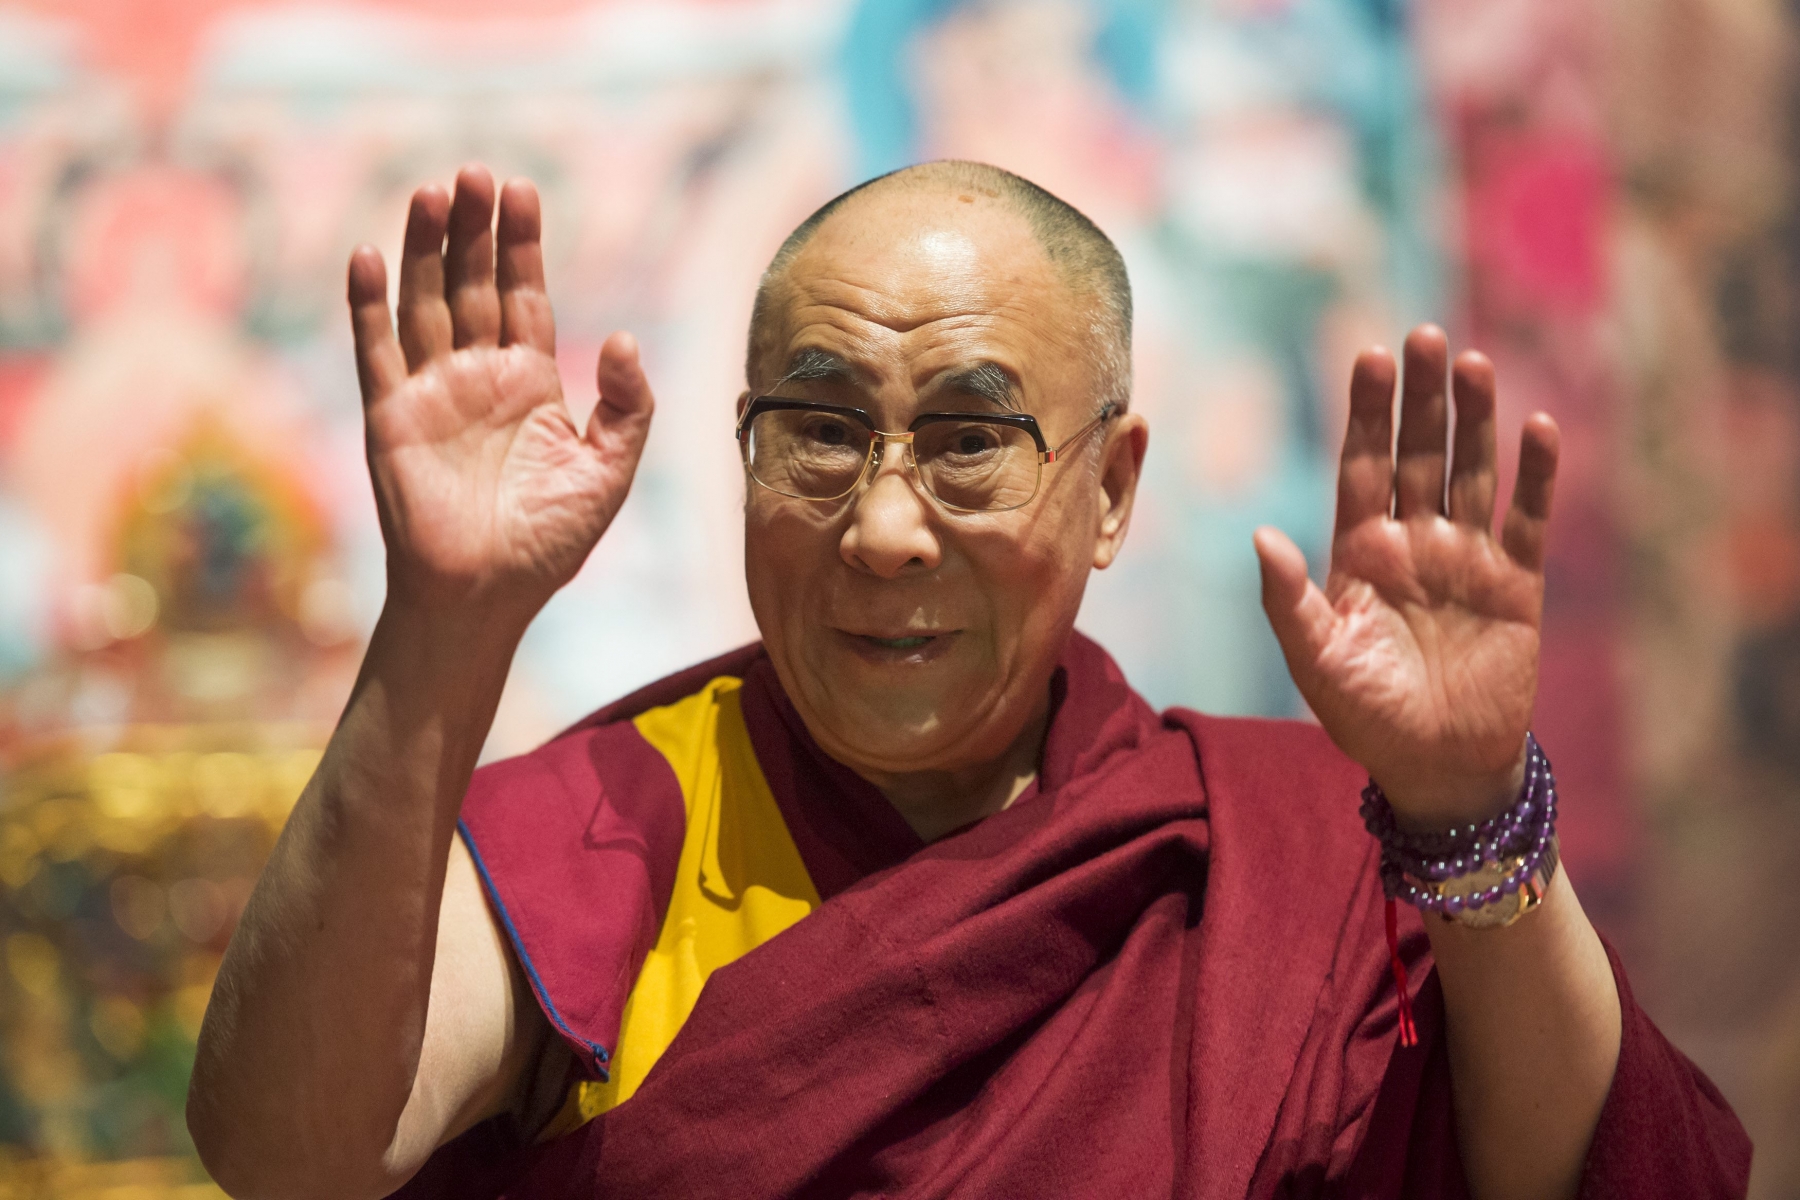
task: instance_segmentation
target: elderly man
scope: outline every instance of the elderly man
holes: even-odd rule
[[[828,204],[782,246],[758,293],[736,426],[746,469],[746,572],[762,643],[676,675],[600,712],[530,756],[474,771],[516,643],[541,604],[576,572],[625,499],[653,409],[633,341],[616,333],[600,352],[597,407],[580,428],[560,395],[531,185],[495,186],[479,167],[413,197],[395,337],[380,256],[360,248],[348,285],[390,591],[345,715],[265,870],[220,971],[193,1078],[188,1119],[206,1165],[235,1196],[789,1196],[1712,1196],[1744,1191],[1750,1147],[1722,1099],[1643,1017],[1556,861],[1550,769],[1529,736],[1557,429],[1543,414],[1525,423],[1516,493],[1497,540],[1493,369],[1427,326],[1406,339],[1403,371],[1379,348],[1356,362],[1330,578],[1322,591],[1281,533],[1259,531],[1266,608],[1298,685],[1323,727],[1152,712],[1073,624],[1088,574],[1121,552],[1148,438],[1129,406],[1130,293],[1117,251],[1083,216],[1037,187],[990,166],[943,162],[887,175]]]

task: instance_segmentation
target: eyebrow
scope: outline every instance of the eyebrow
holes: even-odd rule
[[[945,377],[939,386],[941,390],[958,392],[983,398],[1005,409],[1019,411],[1018,393],[1014,378],[1003,368],[992,362],[982,362],[954,371]]]
[[[936,390],[963,394],[981,398],[1009,411],[1019,411],[1017,386],[1011,374],[994,362],[982,361],[952,371],[939,380]],[[857,373],[847,361],[832,352],[814,347],[798,349],[789,359],[787,372],[772,386],[776,389],[788,383],[821,381],[843,383],[856,383]]]
[[[774,385],[775,389],[790,382],[824,381],[850,383],[855,381],[855,373],[850,364],[836,354],[814,347],[807,347],[796,351],[790,359],[786,373]]]

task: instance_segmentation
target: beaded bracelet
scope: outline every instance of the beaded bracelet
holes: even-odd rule
[[[1393,811],[1381,788],[1372,780],[1362,793],[1361,814],[1366,828],[1382,845],[1380,873],[1385,895],[1424,910],[1452,915],[1493,904],[1517,891],[1543,867],[1552,850],[1556,809],[1556,788],[1550,765],[1535,737],[1527,733],[1525,778],[1518,800],[1506,810],[1482,822],[1435,833],[1410,833],[1399,828]],[[1463,890],[1444,886],[1484,871],[1499,876],[1483,889]]]
[[[1442,918],[1481,928],[1506,926],[1540,903],[1559,862],[1555,836],[1556,788],[1550,765],[1535,737],[1527,732],[1525,777],[1518,800],[1508,809],[1485,821],[1431,834],[1402,831],[1382,789],[1372,779],[1362,794],[1361,814],[1366,828],[1381,844],[1380,876],[1386,900],[1385,923],[1390,960],[1398,991],[1398,1026],[1402,1046],[1418,1045],[1405,967],[1399,952],[1396,901],[1401,899],[1421,910],[1438,912]],[[1509,907],[1498,903],[1508,897],[1517,897]]]

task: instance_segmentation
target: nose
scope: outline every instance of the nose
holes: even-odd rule
[[[884,448],[883,458],[872,483],[854,498],[850,523],[840,542],[840,554],[850,566],[890,580],[910,570],[933,570],[941,563],[942,546],[930,523],[929,501],[906,478],[902,446],[890,444]]]

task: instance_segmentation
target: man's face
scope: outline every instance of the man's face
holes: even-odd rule
[[[1107,565],[1122,540],[1146,436],[1141,418],[1120,415],[1044,467],[1037,496],[1022,509],[973,515],[946,510],[924,493],[898,447],[889,448],[873,480],[839,501],[792,499],[747,482],[746,563],[750,600],[769,653],[788,695],[826,752],[867,776],[966,770],[999,759],[1045,709],[1050,676],[1076,615],[1090,567]],[[919,412],[1005,412],[997,397],[1034,416],[1053,447],[1091,421],[1103,407],[1087,357],[1089,310],[1057,274],[1022,219],[982,195],[888,191],[853,199],[824,223],[774,287],[752,381],[765,391],[802,362],[815,377],[780,384],[780,395],[863,408],[883,431],[903,431]]]

